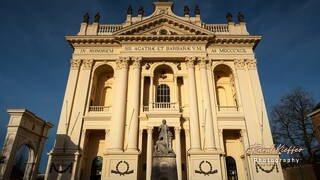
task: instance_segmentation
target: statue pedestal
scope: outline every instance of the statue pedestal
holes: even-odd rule
[[[153,155],[152,178],[152,180],[176,180],[178,179],[177,175],[176,158],[174,154],[169,154],[167,155]]]

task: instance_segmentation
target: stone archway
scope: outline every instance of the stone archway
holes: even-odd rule
[[[7,133],[4,146],[2,151],[3,161],[0,165],[0,180],[4,180],[9,179],[12,172],[15,158],[16,154],[22,146],[27,146],[29,151],[28,160],[25,169],[23,177],[24,180],[34,180],[37,174],[40,161],[45,140],[47,139],[48,134],[48,130],[53,127],[53,124],[45,121],[36,116],[31,112],[25,109],[8,109],[7,111],[10,115],[10,119],[8,125]]]

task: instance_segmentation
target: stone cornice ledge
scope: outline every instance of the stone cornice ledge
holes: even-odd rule
[[[214,43],[217,44],[252,44],[254,49],[256,47],[262,38],[262,36],[255,35],[257,36],[251,35],[216,35],[215,40],[214,38]]]

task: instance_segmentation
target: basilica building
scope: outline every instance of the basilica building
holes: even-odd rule
[[[191,10],[185,5],[183,16],[175,15],[172,9],[174,3],[162,0],[154,3],[154,12],[150,15],[145,16],[143,7],[139,8],[137,16],[133,15],[132,7],[128,8],[125,22],[121,24],[100,24],[100,14],[94,16],[84,15],[78,34],[65,37],[73,50],[69,74],[54,147],[50,152],[45,179],[50,180],[86,180],[90,179],[115,180],[173,179],[184,180],[248,180],[282,180],[283,176],[278,154],[273,152],[257,151],[251,146],[272,147],[273,143],[266,110],[256,65],[257,61],[254,51],[262,36],[248,34],[243,15],[239,13],[235,19],[228,12],[225,24],[208,24],[202,21],[199,6]]]

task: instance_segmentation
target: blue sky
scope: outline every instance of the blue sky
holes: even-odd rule
[[[131,1],[127,0],[120,0],[114,1],[104,0],[1,0],[0,11],[1,22],[0,31],[0,37],[2,41],[0,45],[1,60],[0,73],[0,145],[1,148],[6,134],[5,129],[9,118],[6,108],[27,108],[42,118],[55,124],[55,128],[50,131],[50,136],[44,149],[44,153],[48,152],[52,147],[62,103],[69,69],[69,62],[71,58],[72,50],[64,39],[64,35],[75,35],[79,30],[79,26],[82,20],[82,16],[88,11],[92,18],[97,11],[101,13],[101,23],[122,23],[126,16],[126,9],[130,3],[133,7],[135,15],[140,5],[145,6],[145,16],[152,12],[152,1],[140,0]],[[262,35],[263,39],[255,51],[258,62],[258,70],[268,110],[271,105],[277,103],[280,97],[296,86],[301,86],[313,93],[316,100],[320,102],[320,57],[319,53],[320,31],[319,14],[320,0],[270,0],[266,1],[244,0],[227,0],[223,1],[217,0],[200,0],[196,1],[186,0],[176,0],[174,8],[174,12],[179,15],[183,15],[183,6],[188,5],[193,11],[194,5],[200,5],[202,21],[211,24],[218,24],[225,23],[225,16],[228,11],[235,15],[240,11],[245,15],[248,31],[254,35]],[[45,169],[47,157],[45,154],[42,159],[41,172]]]

